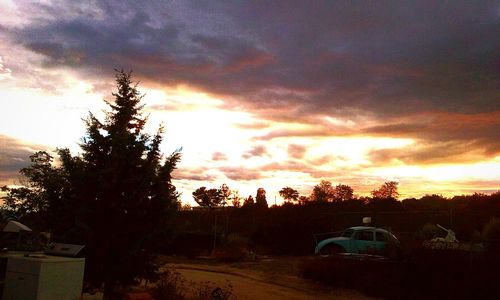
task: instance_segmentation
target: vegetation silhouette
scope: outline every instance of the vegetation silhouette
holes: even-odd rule
[[[266,197],[266,192],[264,188],[258,188],[255,199],[255,207],[258,208],[262,209],[263,208],[268,208],[268,205]]]
[[[296,202],[299,200],[299,196],[300,196],[298,191],[290,187],[286,186],[279,191],[280,196],[286,201],[291,202]]]
[[[162,125],[153,137],[143,131],[148,118],[142,116],[142,96],[132,81],[131,72],[116,72],[117,93],[113,93],[114,102],[106,102],[110,108],[104,121],[100,121],[91,112],[86,120],[86,133],[80,144],[82,154],[72,155],[68,149],[57,149],[59,164],[54,164],[54,158],[45,152],[39,152],[31,156],[31,165],[21,170],[26,182],[25,188],[3,188],[6,192],[3,209],[13,216],[26,219],[35,229],[52,231],[54,241],[82,244],[86,245],[86,280],[95,287],[104,284],[104,298],[113,298],[117,287],[134,283],[140,277],[149,276],[154,273],[153,250],[148,246],[154,235],[167,233],[171,219],[179,206],[178,193],[171,181],[171,174],[181,157],[179,150],[164,158],[160,152],[163,130]]]

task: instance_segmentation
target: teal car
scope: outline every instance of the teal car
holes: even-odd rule
[[[329,255],[342,253],[365,254],[388,254],[399,247],[400,242],[398,240],[391,232],[383,228],[364,226],[357,226],[355,227],[351,227],[343,231],[340,236],[324,239],[318,243],[315,249],[315,254],[320,255]]]

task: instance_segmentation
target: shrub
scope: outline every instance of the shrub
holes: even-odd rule
[[[500,249],[500,218],[493,218],[485,225],[484,226],[482,232],[482,236],[485,241],[487,243],[489,251],[497,251],[497,253]]]
[[[205,282],[201,282],[195,289],[193,295],[192,300],[223,300],[236,299],[235,295],[233,295],[233,288],[229,281],[226,281],[225,285],[219,286],[211,282],[207,281]]]
[[[497,282],[496,272],[500,267],[500,256],[497,252],[477,257],[468,252],[448,250],[433,250],[417,249],[409,260],[397,262],[364,261],[334,257],[321,258],[305,261],[301,267],[302,276],[331,286],[356,289],[370,296],[395,299],[500,299],[500,287]]]
[[[234,262],[249,258],[248,257],[248,240],[236,234],[229,234],[223,244],[213,251],[212,256],[217,259],[221,261],[228,262]]]
[[[186,289],[185,284],[185,280],[181,274],[171,269],[166,269],[159,273],[159,278],[154,288],[152,288],[152,294],[154,299],[161,300],[168,299],[177,300],[181,300],[186,299],[185,292]]]
[[[237,299],[233,293],[233,288],[230,282],[226,281],[223,285],[219,285],[210,281],[198,282],[189,281],[189,285],[181,274],[172,269],[166,269],[158,274],[158,280],[153,288],[151,288],[151,294],[155,300],[224,300]]]

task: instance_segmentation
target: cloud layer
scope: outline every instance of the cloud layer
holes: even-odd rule
[[[29,156],[35,152],[44,150],[47,151],[47,148],[42,146],[29,145],[9,136],[1,135],[0,136],[0,186],[12,184],[16,183],[15,180],[20,177],[19,170],[30,165],[30,161]]]
[[[44,56],[46,66],[62,65],[107,75],[118,66],[135,70],[140,76],[162,84],[186,84],[214,93],[237,98],[239,102],[256,109],[290,107],[296,108],[294,114],[344,114],[368,111],[378,116],[395,115],[435,110],[462,113],[476,113],[500,109],[498,98],[500,31],[499,4],[495,1],[441,3],[433,1],[383,3],[317,2],[313,5],[300,1],[292,4],[288,1],[241,3],[190,2],[140,5],[124,1],[106,1],[87,6],[64,3],[56,5],[27,4],[20,7],[28,13],[37,10],[39,17],[21,27],[5,29],[16,42]]]
[[[225,1],[170,1],[172,2],[96,1],[87,2],[61,1],[35,3],[21,1],[6,7],[5,17],[0,25],[0,49],[0,82],[11,82],[11,86],[23,86],[20,78],[30,83],[24,86],[52,93],[67,88],[61,84],[65,71],[75,74],[93,84],[93,91],[109,91],[114,68],[132,69],[144,85],[162,90],[179,87],[202,92],[222,100],[218,109],[236,112],[249,112],[253,117],[252,122],[242,122],[237,130],[253,133],[249,141],[238,145],[238,153],[231,153],[231,142],[221,149],[211,149],[204,157],[205,166],[190,166],[176,172],[178,180],[201,182],[221,179],[249,181],[270,177],[272,172],[302,173],[314,179],[335,178],[348,169],[354,176],[347,181],[354,183],[368,175],[361,169],[388,166],[421,166],[491,161],[500,155],[500,38],[500,5],[498,1],[440,2],[435,1],[361,2],[321,1]],[[346,153],[359,151],[348,139],[365,138],[380,139],[405,139],[412,142],[401,146],[368,146],[355,162],[334,151],[318,151],[314,148],[328,138],[338,138],[342,144],[324,146],[343,147],[352,146]],[[24,148],[14,140],[4,137],[1,168],[4,175],[25,163],[16,160]],[[149,106],[150,111],[179,112],[192,109],[201,103],[164,102]]]

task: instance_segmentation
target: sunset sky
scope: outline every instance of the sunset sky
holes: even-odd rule
[[[37,150],[53,150],[57,147],[68,147],[76,154],[79,150],[77,144],[85,131],[83,120],[90,111],[103,118],[104,99],[112,100],[115,68],[133,71],[145,96],[145,113],[150,115],[147,131],[153,134],[161,121],[167,126],[163,148],[165,155],[182,146],[183,159],[174,175],[184,203],[193,203],[191,192],[200,186],[217,187],[224,183],[245,197],[262,187],[267,191],[268,202],[282,201],[277,192],[284,186],[294,187],[303,195],[309,195],[313,186],[323,180],[351,185],[357,195],[366,195],[385,181],[399,181],[402,198],[437,193],[445,196],[477,192],[490,193],[500,189],[500,1],[150,1],[22,1],[0,0],[0,185],[19,183],[18,170],[28,164],[28,156]]]

